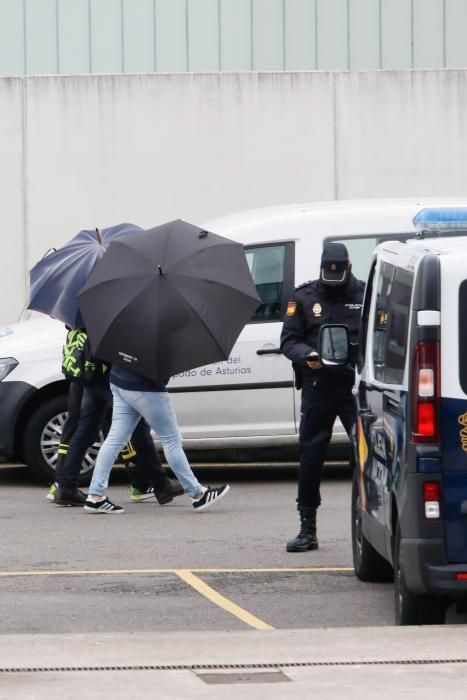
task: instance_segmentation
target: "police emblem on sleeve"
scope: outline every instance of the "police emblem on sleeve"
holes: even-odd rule
[[[467,452],[467,412],[458,417],[458,423],[463,426],[459,433],[461,447],[464,452]]]
[[[287,313],[286,311],[287,316],[293,316],[295,313],[297,304],[294,302],[290,301],[288,304],[287,309]]]
[[[322,307],[320,303],[315,303],[312,308],[312,311],[315,317],[320,317],[322,312]]]

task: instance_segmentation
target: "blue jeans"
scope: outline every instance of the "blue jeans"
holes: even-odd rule
[[[186,493],[193,497],[198,495],[203,491],[203,487],[198,481],[192,471],[182,447],[182,441],[173,407],[168,392],[146,392],[126,390],[111,384],[110,386],[113,394],[113,404],[112,423],[107,437],[99,451],[89,490],[89,494],[103,496],[108,485],[109,475],[115,461],[124,444],[129,440],[142,415],[157,434],[161,442],[167,462],[177,477]]]

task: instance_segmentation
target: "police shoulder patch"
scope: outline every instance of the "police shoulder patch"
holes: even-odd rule
[[[295,313],[297,305],[296,302],[292,301],[289,301],[288,303],[287,310],[286,312],[287,316],[293,316]]]

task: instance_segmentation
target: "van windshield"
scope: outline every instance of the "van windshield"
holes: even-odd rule
[[[409,233],[379,234],[375,236],[367,235],[337,238],[338,237],[326,237],[325,242],[333,241],[342,243],[347,247],[352,265],[352,271],[355,276],[362,281],[366,281],[368,276],[371,264],[373,251],[377,245],[386,240],[397,240],[404,241],[415,236],[413,231]]]

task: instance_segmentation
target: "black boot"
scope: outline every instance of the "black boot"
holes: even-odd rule
[[[288,541],[286,548],[287,552],[301,552],[318,549],[318,543],[316,531],[316,518],[317,512],[315,508],[303,507],[298,508],[300,517],[301,525],[300,531],[296,538]]]

